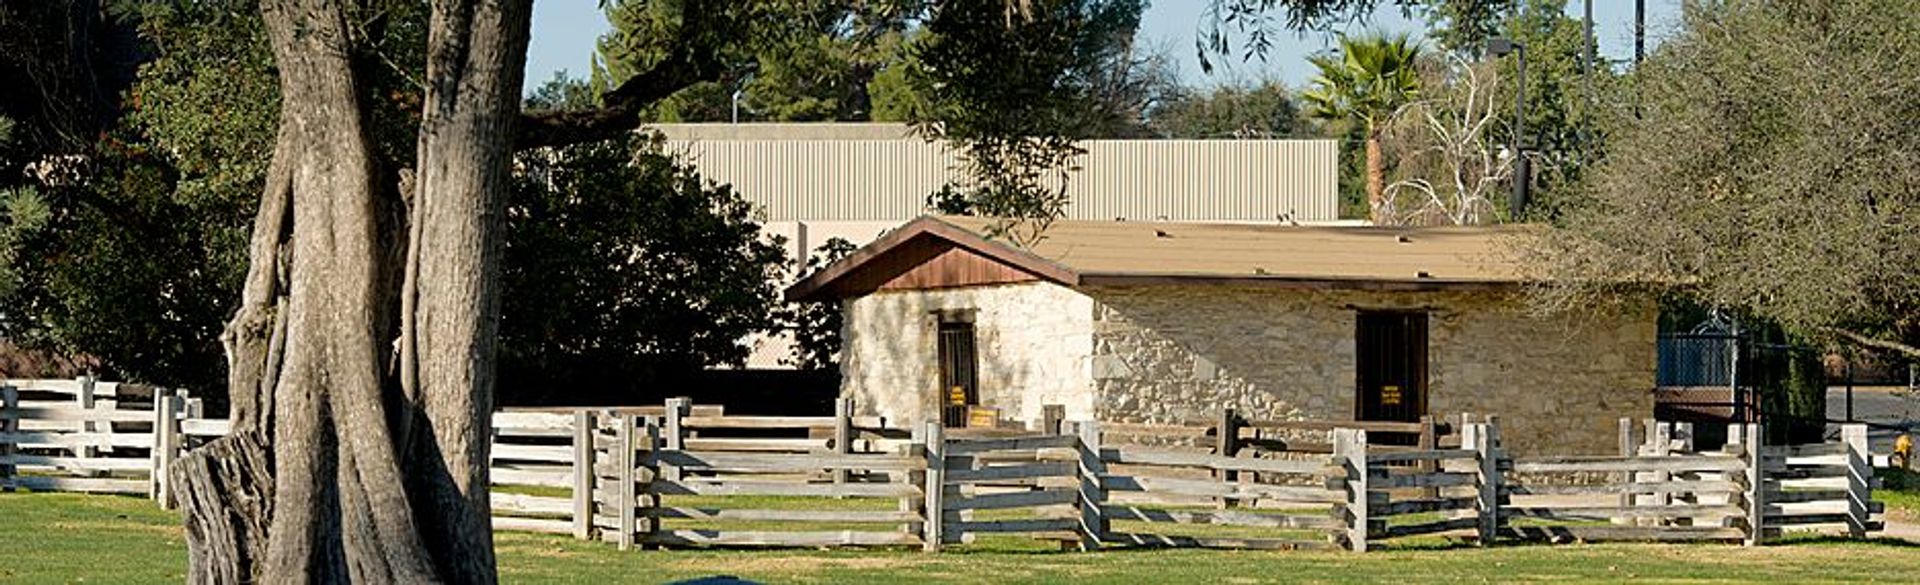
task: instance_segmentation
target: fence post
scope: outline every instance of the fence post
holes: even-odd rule
[[[852,420],[853,404],[852,399],[843,397],[835,400],[835,423],[833,441],[833,452],[844,455],[852,453]],[[833,483],[837,486],[845,485],[849,478],[849,474],[847,468],[835,468],[832,472]]]
[[[657,536],[663,533],[662,492],[657,486],[660,479],[660,453],[663,447],[662,429],[658,421],[651,417],[643,417],[645,424],[644,442],[646,454],[635,473],[644,470],[647,475],[640,478],[646,487],[644,491],[637,494],[636,501],[645,505],[644,530],[647,536],[643,541],[643,549],[659,548]]]
[[[153,468],[150,474],[151,484],[155,498],[163,509],[173,509],[172,489],[168,474],[172,463],[180,453],[183,443],[181,435],[180,400],[167,389],[156,387],[154,396],[155,404],[155,420],[153,428],[154,443],[152,453]]]
[[[1673,427],[1673,442],[1677,444],[1672,448],[1682,455],[1698,455],[1693,422],[1674,422]],[[1684,504],[1699,505],[1703,503],[1699,492],[1687,492],[1673,496],[1674,500]],[[1703,478],[1702,472],[1680,472],[1673,474],[1674,481],[1695,481]],[[1691,517],[1681,517],[1673,520],[1676,525],[1690,526],[1702,525],[1705,518]]]
[[[572,491],[573,517],[573,535],[576,539],[585,540],[592,538],[594,509],[593,492],[595,476],[595,448],[594,441],[595,421],[592,411],[585,409],[575,410],[573,425],[573,448],[572,469],[574,482]]]
[[[923,487],[925,515],[923,542],[923,551],[936,552],[940,550],[944,539],[944,506],[943,502],[945,457],[946,450],[942,423],[938,421],[929,421],[924,423],[927,455],[927,470]]]
[[[619,514],[617,543],[620,550],[630,550],[634,542],[636,501],[635,494],[635,457],[634,417],[630,414],[618,414],[616,418],[616,459],[619,465],[616,475],[618,482],[617,498],[619,509]]]
[[[89,436],[99,428],[92,419],[92,410],[95,406],[94,394],[96,381],[92,376],[81,376],[75,379],[78,384],[78,392],[75,397],[83,419],[79,424],[78,432],[83,436]],[[75,458],[83,460],[78,468],[73,470],[76,475],[84,477],[95,477],[99,475],[92,466],[88,466],[85,460],[94,458],[97,452],[95,445],[84,443],[73,448]]]
[[[1653,442],[1653,456],[1664,458],[1674,455],[1674,424],[1670,422],[1658,422],[1647,417],[1647,424],[1653,427],[1647,435],[1647,441]],[[1671,491],[1662,491],[1650,498],[1652,506],[1669,506],[1675,501]],[[1675,479],[1671,472],[1653,472],[1653,480],[1663,484]],[[1669,518],[1649,518],[1648,526],[1666,526],[1673,523]]]
[[[1749,530],[1742,543],[1746,546],[1756,546],[1764,540],[1764,530],[1765,507],[1764,464],[1762,458],[1764,437],[1761,425],[1752,423],[1741,425],[1742,457],[1746,466],[1745,472],[1746,488],[1745,494],[1747,521]]]
[[[1438,431],[1434,417],[1430,415],[1422,415],[1419,420],[1420,432],[1417,442],[1417,449],[1425,451],[1438,450]],[[1433,460],[1417,461],[1416,468],[1420,474],[1430,474],[1439,471],[1438,461]],[[1440,497],[1440,491],[1438,487],[1426,487],[1421,490],[1422,498],[1433,499]]]
[[[922,521],[903,523],[900,528],[905,534],[925,536],[926,532],[924,519],[929,515],[924,508],[925,498],[908,496],[900,498],[898,508],[901,513],[917,513],[917,517]],[[928,460],[927,439],[924,426],[910,429],[910,443],[902,448],[905,456],[919,458],[923,463]],[[902,478],[909,485],[927,487],[927,466],[923,465],[921,469],[907,471]]]
[[[0,435],[7,435],[4,439],[0,439],[0,492],[15,492],[18,474],[17,467],[12,458],[18,452],[19,431],[18,392],[15,386],[0,384]]]
[[[1344,468],[1347,493],[1346,509],[1348,549],[1357,552],[1367,551],[1370,518],[1369,475],[1367,461],[1367,445],[1366,432],[1362,429],[1339,428],[1334,430],[1334,458]]]
[[[1630,458],[1637,455],[1637,443],[1634,438],[1634,420],[1630,417],[1621,417],[1618,422],[1619,438],[1619,456],[1623,458]],[[1623,492],[1619,497],[1619,507],[1632,507],[1635,503],[1635,496],[1629,492]],[[1617,472],[1618,480],[1623,485],[1633,483],[1636,479],[1634,471]],[[1636,522],[1630,518],[1613,518],[1613,524],[1632,524]]]
[[[1082,543],[1083,550],[1094,550],[1099,548],[1101,539],[1109,532],[1108,520],[1103,509],[1107,499],[1101,476],[1105,473],[1104,463],[1101,457],[1101,437],[1097,421],[1085,420],[1077,423],[1074,430],[1079,436],[1082,449],[1079,468],[1081,519],[1085,533]]]
[[[1216,428],[1217,440],[1216,452],[1219,456],[1231,458],[1236,456],[1239,449],[1238,434],[1238,426],[1239,420],[1233,407],[1222,408],[1220,419]],[[1234,471],[1217,471],[1217,475],[1224,483],[1233,483],[1238,481],[1238,473]],[[1229,498],[1221,497],[1218,502],[1218,508],[1225,509],[1233,507],[1235,502]]]
[[[1064,434],[1063,424],[1065,411],[1064,405],[1054,404],[1043,405],[1042,413],[1041,432],[1048,435],[1055,435]]]
[[[678,397],[665,400],[665,424],[664,433],[665,449],[671,451],[679,451],[684,449],[684,441],[686,434],[682,419],[689,414],[691,407],[690,397]],[[661,461],[659,468],[665,479],[676,482],[683,479],[682,471],[679,466]]]
[[[1498,510],[1500,489],[1497,467],[1497,457],[1491,446],[1491,442],[1485,424],[1469,423],[1461,427],[1462,448],[1474,450],[1478,476],[1477,495],[1478,545],[1484,547],[1492,544],[1496,536],[1495,520]]]
[[[1483,425],[1491,463],[1485,464],[1484,470],[1491,475],[1490,483],[1494,486],[1493,505],[1489,510],[1490,518],[1482,520],[1490,525],[1496,536],[1506,521],[1500,514],[1500,507],[1506,500],[1499,494],[1504,487],[1504,474],[1500,466],[1501,461],[1508,458],[1505,453],[1499,423],[1499,416],[1486,416]]]
[[[1867,536],[1871,512],[1871,486],[1873,478],[1873,471],[1868,443],[1867,427],[1863,424],[1847,424],[1842,426],[1842,438],[1846,446],[1848,477],[1848,528],[1850,537],[1863,538]]]

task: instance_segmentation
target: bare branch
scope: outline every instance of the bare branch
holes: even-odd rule
[[[1900,353],[1912,358],[1920,358],[1920,348],[1896,341],[1883,339],[1836,327],[1823,327],[1822,330],[1858,345]]]
[[[671,53],[648,70],[628,79],[602,96],[602,104],[599,108],[523,112],[519,119],[514,146],[516,150],[558,146],[618,138],[626,135],[639,126],[641,110],[696,83],[718,80],[726,70],[715,46],[703,40],[702,28],[714,24],[705,21],[711,7],[702,2],[692,1],[684,9],[689,18],[680,27],[673,42]]]

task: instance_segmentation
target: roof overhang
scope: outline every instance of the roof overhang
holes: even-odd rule
[[[1321,275],[1193,273],[1140,271],[1082,271],[1003,241],[989,239],[979,233],[932,216],[924,216],[895,229],[831,265],[796,282],[784,291],[785,300],[797,302],[825,301],[862,295],[877,290],[870,286],[847,286],[843,281],[862,270],[887,263],[882,259],[914,246],[916,242],[937,241],[1023,273],[1038,280],[1075,288],[1186,285],[1264,287],[1309,290],[1348,290],[1406,292],[1439,291],[1512,291],[1525,284],[1516,279],[1462,278],[1431,278],[1424,275],[1408,278],[1348,277]]]
[[[830,300],[852,295],[833,294],[833,285],[912,241],[932,238],[1026,273],[1040,280],[1068,286],[1078,286],[1081,276],[1069,268],[1016,247],[989,240],[973,232],[945,222],[934,216],[924,216],[886,234],[817,272],[807,276],[786,289],[783,295],[788,302],[809,302]]]

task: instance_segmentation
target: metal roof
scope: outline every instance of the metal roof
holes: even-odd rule
[[[1131,286],[1188,282],[1382,290],[1508,289],[1528,279],[1510,248],[1529,229],[1514,227],[1378,227],[1255,225],[1203,223],[1059,220],[1050,225],[1035,244],[1027,248],[989,237],[994,218],[926,216],[908,223],[842,260],[805,278],[786,291],[789,299],[816,300],[824,295],[848,296],[850,292],[834,282],[870,266],[883,267],[898,263],[876,262],[894,249],[929,238],[1021,270],[1041,279],[1069,286]]]

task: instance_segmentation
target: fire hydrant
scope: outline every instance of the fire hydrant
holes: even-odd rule
[[[1911,470],[1913,463],[1913,442],[1911,434],[1902,434],[1897,438],[1893,450],[1891,463],[1893,466]]]

